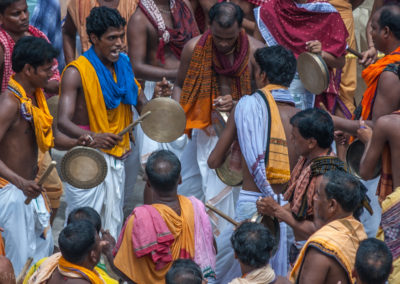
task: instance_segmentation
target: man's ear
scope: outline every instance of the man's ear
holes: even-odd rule
[[[91,42],[93,45],[97,44],[97,43],[99,40],[99,38],[93,33],[92,32],[89,36],[89,38]]]
[[[313,149],[318,146],[317,140],[314,138],[309,138],[308,141],[308,147],[309,149]]]
[[[28,77],[29,77],[34,74],[35,70],[35,68],[29,64],[25,64],[22,70],[22,73],[26,74],[24,75]]]
[[[179,177],[178,184],[182,184],[182,176],[180,175]]]
[[[338,202],[336,201],[338,200],[333,199],[329,199],[328,202],[328,210],[329,214],[334,214],[337,210],[339,206]]]

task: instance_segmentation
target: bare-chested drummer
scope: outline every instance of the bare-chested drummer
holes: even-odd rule
[[[230,2],[222,2],[214,5],[209,11],[210,29],[202,35],[192,39],[186,44],[182,53],[181,62],[173,93],[173,98],[179,101],[185,111],[187,119],[186,133],[191,134],[191,140],[186,147],[193,147],[194,156],[189,163],[193,164],[197,162],[202,178],[202,186],[205,200],[211,202],[229,215],[234,216],[234,211],[232,189],[220,181],[214,170],[209,169],[207,162],[208,157],[218,140],[211,124],[211,112],[215,107],[218,111],[230,112],[235,104],[243,95],[250,94],[254,91],[255,63],[253,55],[256,49],[263,47],[262,43],[247,34],[242,28],[243,12],[240,7]],[[213,225],[217,225],[221,231],[226,223],[220,219]]]
[[[52,63],[58,52],[44,39],[33,37],[24,37],[15,44],[12,56],[12,67],[15,74],[9,80],[7,89],[0,96],[0,227],[4,228],[3,236],[5,241],[6,256],[10,259],[14,267],[14,271],[18,276],[29,256],[33,258],[35,262],[53,252],[53,241],[50,226],[50,213],[48,209],[47,199],[42,197],[43,189],[35,180],[38,170],[38,149],[45,152],[55,145],[64,149],[78,145],[78,139],[73,139],[60,135],[56,130],[53,137],[52,125],[53,119],[49,112],[43,90],[52,75]],[[27,205],[23,203],[27,197],[36,199]]]
[[[226,127],[213,151],[208,159],[208,165],[212,168],[216,168],[222,165],[233,141],[238,138],[242,156],[243,182],[236,208],[236,220],[241,221],[251,218],[257,211],[256,202],[259,198],[270,196],[279,201],[274,191],[274,185],[282,185],[289,181],[290,175],[290,158],[296,160],[296,155],[290,157],[287,144],[287,136],[292,129],[286,116],[290,117],[297,112],[290,94],[288,88],[296,72],[296,60],[292,52],[278,45],[278,46],[260,48],[255,53],[255,77],[257,86],[260,90],[251,95],[242,97],[230,115]],[[233,230],[224,230],[217,239],[218,254],[216,272],[222,283],[229,283],[233,278],[241,276],[238,261],[234,259],[234,254],[228,240]],[[288,270],[287,264],[286,225],[282,224],[279,248],[276,257],[272,258],[270,264],[277,274],[285,276]],[[291,108],[280,109],[276,101],[292,102]]]
[[[124,27],[126,23],[117,10],[102,6],[93,8],[86,22],[87,32],[92,43],[92,47],[76,60],[68,65],[62,77],[58,117],[58,126],[60,130],[71,137],[78,137],[83,134],[89,134],[92,142],[89,146],[100,150],[106,160],[108,169],[105,181],[95,188],[87,189],[80,189],[67,184],[65,188],[67,206],[66,215],[77,207],[88,206],[92,207],[101,215],[104,222],[104,228],[109,230],[113,237],[117,238],[123,222],[123,213],[122,209],[124,193],[125,171],[123,159],[129,155],[130,149],[130,139],[128,133],[122,136],[116,135],[132,122],[132,106],[136,106],[140,109],[143,104],[140,86],[135,79],[128,56],[121,53],[124,43]]]

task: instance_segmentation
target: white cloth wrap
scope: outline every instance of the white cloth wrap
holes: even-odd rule
[[[107,230],[109,230],[112,236],[117,239],[121,230],[124,221],[123,217],[124,186],[125,188],[125,172],[124,161],[102,152],[100,152],[104,157],[106,161],[108,170],[105,180],[98,186],[90,189],[80,189],[66,183],[64,188],[67,206],[66,209],[66,220],[70,212],[76,208],[87,206],[91,207],[97,211],[100,215],[102,220],[102,227]]]
[[[14,272],[17,276],[21,271],[28,258],[32,257],[34,263],[43,258],[48,256],[52,253],[54,245],[51,228],[47,232],[45,240],[41,236],[45,228],[49,225],[50,215],[46,209],[44,201],[41,195],[37,198],[32,200],[27,206],[25,203],[26,197],[21,190],[14,185],[10,183],[0,189],[0,227],[4,228],[3,236],[5,243],[6,257],[10,259],[14,269]]]

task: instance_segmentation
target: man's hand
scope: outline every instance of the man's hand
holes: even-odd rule
[[[269,216],[274,217],[277,210],[279,210],[280,206],[272,197],[267,197],[257,200],[256,204],[258,213]]]
[[[214,99],[213,104],[216,108],[219,111],[226,112],[230,112],[232,109],[234,105],[233,103],[232,96],[230,95],[226,95],[222,96],[217,97],[219,98]]]
[[[106,254],[112,253],[112,251],[114,248],[116,244],[116,242],[115,240],[110,233],[109,230],[105,230],[101,229],[101,241],[104,241],[104,246],[103,244],[102,250],[103,254],[108,255]]]
[[[81,135],[78,139],[77,144],[79,146],[88,146],[94,141],[93,137],[89,134],[85,134]]]
[[[375,62],[377,59],[378,52],[377,51],[374,46],[370,46],[369,49],[363,52],[362,51],[363,58],[359,60],[359,63],[366,67],[371,64]]]
[[[122,137],[112,133],[96,133],[93,137],[93,141],[87,146],[94,148],[107,149],[105,150],[111,149],[117,145],[121,140],[122,142]]]
[[[153,98],[164,97],[171,97],[172,95],[172,87],[173,87],[171,83],[170,84],[164,76],[163,79],[163,80],[156,83],[155,90],[154,88]]]
[[[4,230],[1,226],[0,228],[0,232],[4,232]]]
[[[368,143],[372,136],[373,131],[366,123],[365,125],[365,121],[361,120],[360,121],[360,127],[357,131],[357,135],[360,140],[366,145]]]
[[[21,177],[16,183],[16,186],[23,191],[24,195],[28,197],[33,199],[38,197],[43,191],[42,187],[38,185],[35,181],[31,180],[27,180]]]
[[[321,54],[322,50],[322,45],[320,41],[317,40],[314,40],[306,42],[306,50],[309,52],[317,54]]]
[[[336,130],[335,132],[334,130],[334,139],[337,145],[346,145],[348,143],[348,139],[349,137],[344,132],[340,130]]]

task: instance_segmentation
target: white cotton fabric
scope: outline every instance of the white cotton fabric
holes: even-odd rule
[[[30,204],[25,204],[26,197],[21,190],[11,183],[0,189],[0,227],[4,228],[3,236],[5,243],[6,257],[10,259],[14,269],[14,273],[18,275],[29,257],[33,257],[33,264],[39,260],[50,255],[53,251],[54,244],[51,229],[47,230],[46,239],[41,237],[45,228],[49,226],[50,215],[45,207],[43,198],[41,195],[37,198],[32,200]]]

